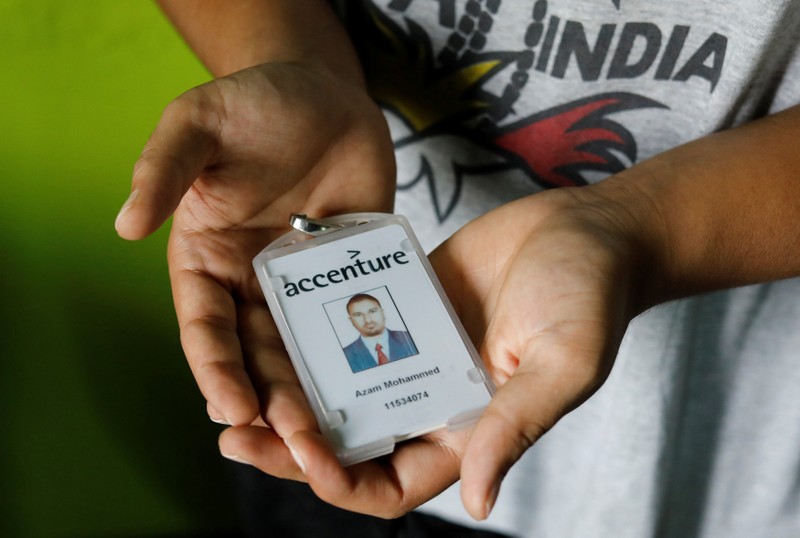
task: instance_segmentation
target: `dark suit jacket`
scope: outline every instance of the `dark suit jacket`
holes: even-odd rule
[[[355,341],[343,348],[344,352],[352,370],[355,373],[378,365],[375,359],[360,336]],[[418,351],[409,334],[404,331],[393,331],[387,329],[389,337],[389,353],[390,361],[393,362],[417,354]]]

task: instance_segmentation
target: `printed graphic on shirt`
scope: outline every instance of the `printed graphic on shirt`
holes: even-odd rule
[[[594,16],[589,21],[573,20],[558,15],[555,3],[542,0],[530,2],[529,21],[514,21],[521,32],[514,50],[491,50],[490,39],[503,12],[502,0],[390,0],[383,10],[368,1],[356,34],[373,97],[407,126],[406,134],[395,141],[395,148],[418,155],[418,172],[414,178],[400,178],[399,189],[411,188],[420,181],[429,181],[434,210],[440,223],[446,220],[458,203],[463,181],[469,176],[511,169],[521,170],[541,188],[587,184],[589,173],[614,174],[637,161],[637,142],[629,125],[640,125],[633,119],[636,110],[670,108],[667,104],[638,93],[590,90],[604,81],[632,79],[697,85],[712,94],[722,75],[728,38],[712,31],[699,42],[691,26],[635,21],[621,23],[618,15],[611,23]],[[518,109],[522,95],[536,96],[537,81],[579,80],[587,89],[581,98],[573,97],[555,105],[549,101],[538,110]],[[430,148],[455,136],[469,149],[469,162],[460,162],[456,155],[448,164],[430,157]],[[432,28],[415,19],[413,8],[436,6],[436,31],[440,31],[439,45],[433,45]],[[624,15],[624,2],[606,0],[609,12]],[[515,42],[507,34],[502,43]]]

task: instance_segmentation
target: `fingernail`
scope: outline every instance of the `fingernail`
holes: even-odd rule
[[[131,193],[121,208],[116,219],[115,223],[115,227],[118,227],[120,222],[124,215],[130,208],[137,199],[139,194],[139,190],[135,188]]]
[[[306,473],[306,469],[302,459],[299,454],[292,446],[289,442],[286,442],[286,446],[287,446],[295,462],[303,473],[304,474]]]
[[[484,519],[488,518],[495,504],[499,491],[500,486],[500,482],[496,482],[492,487],[490,491],[486,502]]]
[[[230,454],[222,453],[222,456],[232,461],[243,464],[248,465],[252,465],[250,462],[245,459],[240,457],[240,456],[234,454]]]
[[[218,411],[211,404],[207,404],[207,413],[210,420],[218,424],[226,425],[230,425],[230,422]]]

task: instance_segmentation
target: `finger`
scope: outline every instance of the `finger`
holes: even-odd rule
[[[303,431],[297,433],[287,442],[292,454],[313,490],[322,500],[345,509],[385,518],[396,518],[408,512],[443,491],[457,479],[460,456],[448,443],[425,439],[420,439],[403,443],[389,456],[347,467],[342,467],[324,438],[316,432]]]
[[[207,401],[207,413],[212,421],[221,425],[230,426],[227,422],[224,416],[218,411],[209,403]],[[254,426],[267,427],[267,425],[261,417],[257,416],[249,425]]]
[[[317,428],[315,419],[281,339],[277,333],[277,329],[266,305],[259,303],[252,303],[239,306],[238,311],[239,334],[248,372],[262,406],[261,413],[267,423],[282,437],[287,438],[299,430],[308,430]]]
[[[155,131],[151,136],[134,168],[131,195],[120,210],[115,225],[118,234],[125,239],[140,239],[155,231],[174,211],[185,193],[212,158],[217,146],[216,125],[218,121],[212,107],[201,101],[198,92],[190,92],[173,101],[166,109]]]
[[[210,276],[202,272],[188,269],[171,270],[172,285],[182,345],[192,372],[201,391],[211,406],[218,411],[226,423],[233,425],[248,425],[257,417],[259,408],[258,400],[244,365],[237,329],[236,311],[233,299],[228,291]]]
[[[219,436],[219,446],[221,454],[228,459],[242,463],[252,465],[262,471],[275,477],[300,481],[305,481],[302,471],[295,461],[285,443],[272,428],[258,426],[229,427]]]
[[[596,374],[566,365],[570,364],[553,359],[546,365],[534,365],[532,361],[523,361],[520,367],[497,392],[474,428],[465,449],[461,470],[461,495],[463,504],[472,517],[478,520],[487,518],[496,500],[502,480],[510,468],[532,444],[551,428],[561,417],[581,403],[596,387]]]

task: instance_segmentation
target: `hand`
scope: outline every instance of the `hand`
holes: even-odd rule
[[[625,201],[632,191],[608,180],[607,185],[544,192],[502,207],[466,226],[431,255],[432,263],[500,390],[470,433],[440,431],[399,445],[393,455],[342,469],[323,438],[312,429],[298,429],[283,440],[269,429],[253,427],[231,428],[220,437],[222,450],[277,476],[307,480],[319,497],[339,507],[385,517],[396,517],[420,505],[461,477],[463,502],[473,518],[484,519],[492,507],[503,476],[522,453],[563,416],[588,398],[606,378],[629,319],[646,307],[648,292],[635,277],[646,270],[646,251],[641,251],[639,237],[648,230],[637,222]],[[285,440],[299,466],[294,465],[284,445]]]
[[[316,216],[357,211],[390,211],[394,192],[394,158],[388,130],[380,111],[359,86],[322,71],[299,64],[277,63],[256,66],[198,87],[177,98],[168,107],[134,168],[132,194],[115,223],[121,237],[137,240],[153,232],[174,212],[168,251],[168,261],[182,344],[196,381],[207,400],[210,417],[236,426],[254,422],[263,406],[268,421],[277,415],[275,426],[299,424],[307,428],[313,423],[251,267],[252,256],[286,230],[290,212],[304,212]],[[291,411],[282,414],[282,401],[292,402]]]

